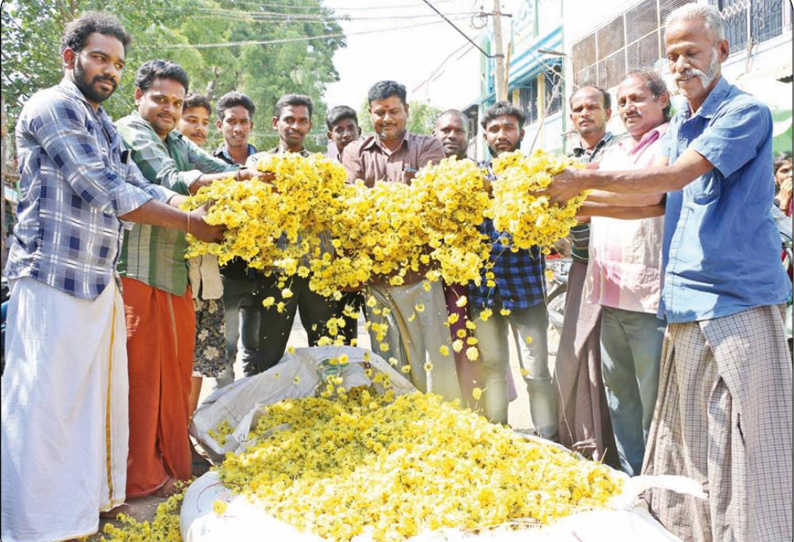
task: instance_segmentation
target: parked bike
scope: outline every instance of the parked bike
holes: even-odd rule
[[[547,274],[549,271],[551,276],[547,276],[547,280],[546,301],[550,325],[559,330],[562,328],[564,319],[564,312],[569,271],[571,266],[571,258],[557,255],[547,256],[546,263]]]

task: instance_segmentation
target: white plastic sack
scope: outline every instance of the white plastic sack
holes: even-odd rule
[[[368,351],[359,348],[327,346],[301,349],[285,356],[279,364],[263,374],[243,379],[217,391],[207,398],[194,416],[191,432],[214,460],[221,460],[228,451],[239,453],[245,449],[247,436],[265,410],[266,406],[288,398],[312,396],[322,383],[322,361],[346,354],[350,363],[343,371],[345,387],[371,384],[365,373],[365,356]],[[606,533],[610,542],[681,542],[652,518],[638,496],[650,487],[660,487],[705,498],[701,488],[694,480],[675,476],[642,476],[630,478],[623,473],[615,472],[625,480],[624,490],[608,502],[609,509],[575,514],[546,527],[514,531],[505,527],[478,534],[450,530],[422,533],[406,542],[602,542]],[[260,541],[266,532],[268,540],[299,542],[325,542],[321,537],[302,532],[266,513],[264,508],[242,496],[236,496],[220,482],[217,472],[208,472],[190,485],[183,500],[180,519],[182,538],[186,542]],[[369,363],[374,370],[384,373],[390,378],[396,395],[417,391],[412,385],[379,356],[369,352]],[[225,420],[235,429],[223,447],[208,434]],[[227,504],[224,512],[218,515],[214,510],[216,500]],[[352,542],[370,542],[368,537],[358,536]],[[528,435],[529,440],[539,440]]]
[[[205,399],[195,413],[190,428],[190,433],[194,436],[213,462],[221,461],[227,452],[239,452],[244,448],[248,433],[256,426],[260,407],[276,403],[287,398],[296,398],[314,395],[318,386],[324,385],[323,374],[323,361],[343,355],[348,355],[348,365],[341,370],[345,388],[370,385],[371,381],[365,374],[366,367],[370,366],[375,372],[384,373],[389,379],[396,396],[416,391],[415,387],[378,355],[364,349],[347,346],[323,346],[318,347],[296,349],[293,354],[287,353],[277,365],[263,373],[238,380],[230,385],[217,390]],[[215,429],[226,420],[235,431],[226,438],[225,446],[219,443],[208,434]]]
[[[223,486],[215,472],[208,472],[193,483],[188,489],[183,500],[180,524],[184,542],[226,542],[230,540],[241,542],[262,540],[262,533],[267,533],[267,540],[298,542],[326,542],[322,537],[303,532],[267,514],[262,507],[242,496],[236,496]],[[413,537],[405,542],[604,542],[681,542],[681,540],[664,529],[648,512],[645,506],[634,501],[634,505],[625,509],[589,511],[571,515],[543,528],[532,528],[515,531],[506,526],[477,534],[451,530],[428,532]],[[661,483],[666,486],[685,490],[692,481],[678,477],[667,477],[662,481],[637,476],[627,489],[631,491]],[[228,503],[225,511],[220,515],[212,511],[215,500]],[[367,542],[368,538],[358,537],[354,542]]]

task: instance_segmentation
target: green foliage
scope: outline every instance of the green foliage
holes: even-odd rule
[[[432,106],[428,104],[419,102],[410,102],[409,107],[408,129],[411,133],[424,134],[431,134],[435,127],[435,123],[442,111],[438,108]]]
[[[133,3],[123,0],[61,0],[50,2],[35,0],[20,0],[2,5],[2,90],[12,126],[25,101],[36,91],[56,84],[63,76],[59,42],[65,24],[85,11],[100,10],[115,14],[134,38],[121,84],[113,97],[102,105],[115,119],[132,112],[135,72],[143,61],[155,58],[165,58],[180,63],[191,77],[191,91],[208,94],[213,102],[228,91],[238,90],[249,95],[257,106],[252,143],[261,149],[277,144],[277,135],[271,129],[273,106],[282,93],[298,93],[310,95],[315,103],[314,120],[316,133],[320,133],[326,107],[322,100],[326,85],[339,79],[332,60],[336,50],[345,46],[345,37],[321,37],[343,34],[331,10],[322,7],[321,0],[280,0],[262,5],[245,0],[137,0]],[[270,44],[244,44],[221,47],[201,47],[202,44],[225,44],[249,41],[271,41],[296,40]],[[307,148],[314,149],[324,146],[325,137],[307,138]],[[213,130],[209,141],[220,144],[221,136]],[[303,16],[290,18],[295,12]]]

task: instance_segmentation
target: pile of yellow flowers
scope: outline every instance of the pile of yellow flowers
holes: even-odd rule
[[[357,387],[333,400],[320,397],[289,399],[270,406],[250,436],[260,440],[239,455],[229,454],[218,470],[223,483],[233,491],[257,499],[268,513],[293,526],[336,542],[346,541],[363,534],[378,542],[399,542],[427,530],[450,528],[475,531],[523,518],[540,525],[579,511],[603,507],[608,499],[621,490],[622,481],[603,465],[578,458],[555,447],[528,441],[506,428],[488,423],[484,418],[444,401],[437,395],[414,393],[395,398],[391,393],[380,395],[371,388]],[[224,506],[216,506],[216,512],[223,513]]]
[[[537,197],[531,192],[548,185],[552,175],[570,164],[566,159],[551,158],[539,150],[527,159],[516,152],[498,157],[492,166],[499,182],[493,183],[493,199],[485,189],[485,171],[470,161],[451,158],[423,168],[410,185],[377,181],[371,189],[362,182],[346,185],[344,168],[319,154],[306,158],[294,153],[264,156],[256,168],[273,176],[271,184],[254,181],[238,182],[228,179],[203,188],[184,205],[189,210],[212,200],[207,222],[227,225],[228,231],[222,244],[203,243],[193,238],[187,257],[215,253],[222,265],[237,255],[248,261],[251,267],[290,276],[309,277],[312,290],[325,296],[337,295],[342,289],[385,278],[393,285],[403,285],[407,272],[421,272],[431,281],[443,278],[448,283],[480,282],[481,270],[488,265],[489,243],[476,227],[488,216],[494,219],[496,227],[512,235],[514,247],[525,248],[536,243],[546,247],[567,233],[583,197],[576,198],[563,207],[550,206],[545,197]]]
[[[98,542],[182,542],[180,527],[180,517],[179,512],[184,495],[183,489],[162,503],[158,505],[153,521],[139,521],[125,514],[120,514],[118,518],[118,526],[108,523],[103,527],[103,535]],[[85,542],[89,539],[85,538],[81,542]]]
[[[553,157],[540,150],[536,150],[529,159],[517,151],[502,154],[493,160],[492,167],[497,181],[492,184],[493,203],[490,215],[493,219],[496,230],[510,234],[511,250],[527,249],[535,245],[543,247],[546,253],[554,242],[567,235],[571,227],[576,224],[575,215],[587,196],[581,195],[567,202],[563,206],[552,205],[546,196],[536,196],[534,192],[549,185],[553,176],[568,167],[575,167],[576,161],[563,157]]]
[[[455,283],[464,284],[472,281],[480,284],[481,270],[489,258],[490,248],[486,238],[477,228],[483,221],[491,202],[485,187],[485,172],[470,160],[459,161],[455,157],[441,161],[438,165],[424,168],[417,174],[411,185],[411,189],[425,236],[423,240],[425,245],[431,247],[430,257],[439,264],[441,276],[447,284]]]

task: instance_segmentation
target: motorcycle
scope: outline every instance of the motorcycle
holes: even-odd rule
[[[562,329],[564,318],[564,312],[569,271],[571,266],[571,258],[561,256],[557,254],[548,256],[546,260],[547,277],[546,278],[546,302],[549,320],[549,324],[558,330]]]

